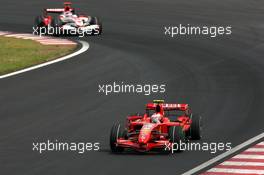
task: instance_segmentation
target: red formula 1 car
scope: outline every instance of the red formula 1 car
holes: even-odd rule
[[[42,15],[35,18],[34,27],[33,26],[34,31],[37,31],[37,33],[45,31],[47,32],[45,34],[59,35],[68,34],[78,35],[79,34],[86,34],[91,35],[89,34],[100,35],[102,32],[102,24],[97,17],[90,16],[82,14],[79,14],[75,13],[75,9],[70,5],[73,5],[69,2],[65,2],[64,4],[64,8],[50,8],[44,9],[44,11]]]
[[[127,123],[125,127],[118,123],[113,125],[110,136],[110,145],[112,152],[118,153],[124,151],[125,148],[130,148],[137,151],[144,152],[152,150],[167,150],[164,148],[171,148],[175,144],[184,143],[190,139],[199,140],[201,137],[201,117],[192,114],[188,104],[167,104],[162,100],[154,100],[153,103],[146,104],[146,113],[143,115],[132,115],[127,117]]]

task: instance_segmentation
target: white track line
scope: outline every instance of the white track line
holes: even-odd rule
[[[0,79],[2,79],[16,75],[26,72],[41,68],[42,67],[43,67],[59,62],[69,59],[82,53],[88,50],[89,49],[89,45],[88,43],[83,41],[78,41],[80,42],[82,46],[79,50],[75,52],[60,58],[47,62],[34,66],[24,69],[14,72],[0,76]]]
[[[191,175],[198,172],[215,163],[225,158],[226,157],[230,156],[230,155],[235,153],[248,146],[255,142],[256,142],[261,139],[264,138],[264,133],[262,133],[250,139],[239,145],[224,153],[219,155],[216,157],[196,167],[182,174],[183,175]]]

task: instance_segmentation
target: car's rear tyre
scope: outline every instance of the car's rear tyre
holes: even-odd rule
[[[44,21],[44,17],[42,16],[37,16],[34,20],[34,24],[33,28],[34,26],[34,31],[36,31],[37,33],[34,32],[34,34],[35,34],[39,35],[41,30],[44,30],[45,25]]]
[[[42,27],[45,26],[44,21],[44,17],[42,16],[37,16],[34,21],[34,26],[38,27]]]
[[[190,134],[190,138],[193,140],[200,140],[202,136],[202,132],[201,134],[202,130],[201,121],[202,120],[201,116],[197,115],[191,115],[192,124],[191,124],[189,132]]]
[[[115,124],[114,124],[111,130],[110,137],[110,145],[111,151],[115,153],[119,153],[123,151],[125,149],[122,147],[120,147],[116,145],[117,139],[121,138],[124,134],[124,129],[121,124],[117,123]]]
[[[181,145],[181,144],[186,142],[185,132],[184,132],[182,127],[180,126],[173,126],[169,128],[169,132],[168,134],[171,145],[172,144],[174,151],[180,152],[181,150],[182,152]]]

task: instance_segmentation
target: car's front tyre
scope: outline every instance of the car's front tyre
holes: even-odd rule
[[[181,144],[186,142],[186,139],[185,132],[184,132],[182,127],[180,126],[173,126],[169,128],[169,132],[168,134],[170,143],[171,143],[173,148],[172,149],[177,152],[183,151],[181,149]]]
[[[122,147],[117,146],[117,144],[116,144],[118,139],[122,137],[124,132],[124,129],[122,125],[118,123],[117,123],[113,125],[111,130],[110,137],[110,145],[111,151],[115,153],[119,153],[123,151],[125,149]]]
[[[99,27],[99,29],[97,30],[92,32],[93,35],[101,35],[103,30],[102,22],[98,19],[100,18],[95,17],[91,17],[90,25],[98,25]]]

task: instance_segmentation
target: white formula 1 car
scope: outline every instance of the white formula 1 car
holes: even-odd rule
[[[94,17],[81,14],[76,14],[74,8],[71,7],[71,3],[69,2],[65,2],[64,4],[64,8],[54,8],[44,9],[44,14],[35,18],[35,23],[33,29],[38,32],[46,32],[46,34],[50,34],[58,36],[61,35],[99,35],[102,33],[102,24],[97,17]],[[60,14],[58,15],[55,14]]]

